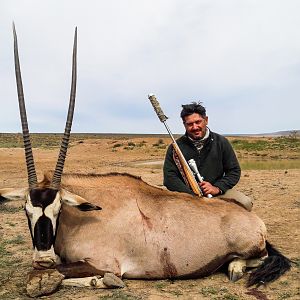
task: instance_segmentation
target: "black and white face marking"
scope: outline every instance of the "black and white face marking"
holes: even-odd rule
[[[57,223],[57,220],[61,206],[60,191],[48,188],[41,189],[32,189],[29,193],[25,206],[27,216],[31,233],[34,250],[34,262],[42,261],[47,261],[51,264],[56,262],[57,258],[54,252],[54,246]]]
[[[54,241],[54,234],[55,236],[57,218],[61,207],[60,194],[57,190],[55,190],[48,188],[43,189],[32,189],[29,193],[26,203],[25,207],[28,218],[29,218],[30,228],[32,235],[33,241],[33,245],[39,250],[49,250]]]
[[[32,239],[34,249],[33,260],[33,267],[38,269],[45,268],[50,268],[60,263],[60,258],[54,253],[54,246],[59,214],[63,202],[66,205],[75,207],[81,211],[96,211],[102,208],[89,202],[85,199],[62,188],[58,190],[47,188],[35,188],[28,191],[28,188],[5,188],[0,190],[0,197],[10,200],[21,199],[26,199],[25,208]]]

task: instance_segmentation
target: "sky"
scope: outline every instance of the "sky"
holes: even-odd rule
[[[74,30],[78,27],[78,71],[76,104],[72,132],[103,133],[166,133],[165,128],[156,115],[147,97],[149,93],[155,94],[164,112],[169,118],[167,123],[173,133],[185,133],[180,117],[181,105],[196,101],[202,101],[207,110],[210,129],[221,134],[255,134],[300,129],[300,40],[299,36],[300,20],[300,1],[296,0],[112,0],[87,0],[83,1],[69,0],[0,0],[0,132],[21,132],[14,70],[12,22],[16,25],[25,99],[30,132],[63,132],[67,113],[71,80],[71,64]]]

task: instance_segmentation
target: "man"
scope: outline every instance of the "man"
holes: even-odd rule
[[[234,199],[242,204],[249,212],[252,208],[252,202],[250,198],[232,188],[238,183],[241,174],[241,170],[236,156],[232,147],[226,138],[218,134],[213,132],[207,127],[208,123],[208,118],[206,114],[206,109],[199,103],[193,103],[182,106],[181,117],[187,133],[178,139],[177,143],[187,161],[193,158],[197,165],[200,174],[204,177],[204,181],[199,184],[202,191],[205,196],[209,194],[226,198]],[[171,144],[167,151],[164,164],[164,184],[169,190],[193,194],[192,190],[185,182],[184,176],[180,170],[180,165]]]

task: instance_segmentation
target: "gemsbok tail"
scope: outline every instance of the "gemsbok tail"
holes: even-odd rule
[[[263,264],[251,273],[247,283],[248,287],[255,285],[257,286],[271,282],[277,279],[287,271],[291,269],[291,260],[283,255],[277,250],[266,240],[266,248],[268,253],[268,257],[264,260]]]

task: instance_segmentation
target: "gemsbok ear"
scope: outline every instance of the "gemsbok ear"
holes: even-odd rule
[[[5,189],[0,189],[0,199],[3,198],[7,200],[20,200],[25,199],[26,196],[28,192],[28,188],[3,188]]]
[[[97,210],[101,210],[102,208],[89,202],[85,199],[64,189],[61,189],[61,195],[62,203],[67,204],[65,205],[73,206],[77,208],[82,211],[88,211]]]

